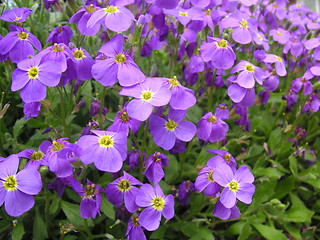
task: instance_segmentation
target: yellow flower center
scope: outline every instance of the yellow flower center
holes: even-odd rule
[[[22,17],[17,17],[13,20],[15,21],[19,21],[21,18]]]
[[[118,12],[120,10],[116,7],[111,5],[106,8],[104,8],[104,11],[109,14]]]
[[[168,120],[170,121],[166,122],[165,127],[167,130],[172,131],[173,131],[177,128],[178,124],[178,123],[172,120]]]
[[[39,68],[37,67],[31,67],[30,69],[29,67],[28,74],[27,72],[29,79],[36,79],[38,76],[39,72]]]
[[[227,48],[228,44],[229,43],[225,40],[223,39],[216,43],[217,46],[221,48]]]
[[[156,197],[152,200],[151,204],[152,202],[152,206],[155,207],[153,208],[159,211],[161,211],[164,207],[165,202],[164,198],[160,197]]]
[[[148,101],[151,100],[153,95],[152,92],[148,91],[144,91],[143,93],[142,91],[141,97],[144,101]]]
[[[52,49],[52,50],[56,52],[60,52],[64,51],[64,47],[63,46],[61,47],[56,43],[55,43]]]
[[[85,198],[90,198],[94,197],[98,190],[94,188],[96,186],[93,184],[89,185],[88,184],[85,188],[84,195],[85,193]]]
[[[303,6],[300,4],[295,5],[299,8]]]
[[[277,35],[281,36],[283,34],[281,32],[277,31]]]
[[[44,153],[42,151],[38,151],[33,153],[32,152],[31,159],[31,160],[36,161],[42,160],[44,156]]]
[[[53,152],[57,152],[61,150],[64,146],[64,144],[60,142],[54,141],[53,140],[52,145],[51,151]]]
[[[119,182],[117,188],[118,186],[118,188],[121,192],[128,191],[131,189],[131,183],[130,181],[125,179],[121,179]]]
[[[179,15],[182,16],[188,16],[188,13],[186,12],[179,12]]]
[[[17,182],[16,177],[12,175],[13,176],[9,176],[4,179],[5,181],[3,183],[4,188],[8,191],[13,191],[17,189]]]
[[[211,9],[209,9],[205,12],[205,16],[206,15],[210,16],[211,14]]]
[[[138,226],[140,226],[137,215],[136,217],[132,218],[133,225],[137,227]]]
[[[212,116],[207,119],[207,120],[212,123],[216,123],[217,121],[216,117],[214,116]]]
[[[127,113],[128,112],[123,111],[125,112],[122,112],[121,116],[120,114],[120,118],[123,122],[127,122],[131,119],[130,118]]]
[[[213,175],[214,170],[210,170],[207,178],[208,178],[209,181],[214,182],[215,182],[212,175]]]
[[[234,180],[235,181],[232,181],[227,185],[230,189],[232,191],[237,192],[239,188],[239,183],[238,182]]]
[[[257,38],[261,40],[262,40],[262,36],[259,34],[257,34]]]
[[[229,154],[224,154],[223,157],[227,163],[229,163],[231,159],[231,155]]]
[[[110,148],[108,147],[113,147],[114,143],[114,140],[109,136],[104,136],[100,138],[99,141],[99,145],[103,147]]]
[[[282,59],[281,58],[277,56],[276,59],[277,61],[282,62]]]
[[[21,32],[17,34],[20,40],[27,40],[29,35],[29,34],[25,32]]]
[[[83,59],[85,56],[83,51],[81,50],[75,50],[73,53],[74,58],[77,59]]]
[[[175,75],[173,78],[168,80],[168,81],[171,85],[171,87],[175,86],[179,86],[180,84]]]
[[[254,66],[250,64],[247,64],[245,67],[248,72],[254,72]]]
[[[91,4],[85,8],[88,13],[92,13],[96,11],[96,8],[93,7],[93,4]]]
[[[123,54],[117,54],[115,58],[115,62],[118,63],[122,63],[126,62],[127,59],[125,55]]]
[[[248,21],[244,19],[240,22],[240,26],[244,28],[248,29],[248,24],[247,26],[248,22]]]

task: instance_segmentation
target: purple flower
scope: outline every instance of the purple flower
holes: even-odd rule
[[[1,17],[0,18],[1,19],[7,22],[24,22],[28,16],[32,13],[32,9],[26,8],[27,7],[23,7],[21,8],[14,8],[4,11]]]
[[[26,168],[30,167],[31,168],[35,168],[33,169],[38,170],[39,166],[42,165],[48,165],[46,154],[47,151],[51,144],[49,141],[45,141],[43,142],[42,142],[38,149],[38,151],[36,151],[32,149],[28,149],[24,150],[19,153],[18,154],[19,157],[28,158],[29,160],[26,166]]]
[[[80,33],[84,35],[96,35],[100,28],[100,24],[98,23],[97,23],[93,25],[89,28],[87,26],[87,22],[88,22],[90,18],[96,10],[100,9],[100,7],[95,6],[92,4],[88,5],[86,5],[80,9],[70,18],[69,23],[78,23],[78,28]]]
[[[202,20],[204,15],[202,11],[198,8],[192,7],[188,9],[180,8],[182,7],[177,7],[177,8],[170,10],[164,10],[164,13],[167,15],[176,17],[179,22],[183,25],[187,25],[191,20]]]
[[[55,140],[51,143],[46,152],[47,163],[50,171],[56,173],[58,177],[66,177],[70,176],[73,172],[73,168],[72,167],[71,162],[75,162],[77,157],[81,156],[81,150],[82,150],[78,145],[70,143],[65,139],[67,138],[63,138]],[[47,142],[42,144],[49,144],[50,142],[48,141],[44,141]]]
[[[195,191],[195,187],[194,183],[189,181],[190,180],[185,180],[179,185],[178,194],[178,199],[180,204],[184,206],[187,206],[189,203],[190,198],[190,194],[194,191]]]
[[[235,172],[236,171],[236,167],[237,165],[236,161],[230,153],[226,151],[222,150],[208,150],[206,151],[213,154],[217,154],[218,156],[214,157],[215,161],[217,161],[221,162],[221,164],[225,163],[225,164],[229,165],[231,169]]]
[[[277,56],[273,54],[266,54],[266,58],[263,61],[266,63],[275,63],[275,65],[276,73],[280,76],[284,77],[287,73],[284,60],[280,57]]]
[[[105,191],[107,199],[114,205],[119,208],[123,201],[127,210],[132,213],[136,211],[139,208],[135,202],[135,199],[139,190],[135,185],[142,185],[142,183],[132,176],[124,171],[123,176],[108,184]]]
[[[96,63],[92,67],[92,74],[94,78],[98,81],[104,86],[113,86],[118,78],[120,86],[131,86],[135,84],[143,82],[146,78],[139,68],[128,54],[123,51],[123,37],[121,34],[117,34],[108,42],[101,47],[99,51],[102,55],[96,59]]]
[[[182,110],[175,110],[170,108],[168,116],[168,120],[162,118],[158,116],[154,115],[150,118],[150,132],[153,137],[155,143],[159,146],[166,150],[170,150],[175,144],[177,138],[182,141],[187,142],[191,141],[196,131],[196,126],[192,123],[188,121],[182,121],[186,114],[186,111]]]
[[[102,202],[101,196],[101,192],[103,192],[103,189],[99,186],[95,184],[88,180],[86,186],[80,185],[80,184],[77,180],[73,179],[71,179],[71,184],[74,190],[81,196],[82,196],[82,199],[80,203],[80,214],[82,218],[86,219],[91,217],[92,218],[96,218],[97,213],[98,214],[100,215],[100,209]]]
[[[250,204],[252,201],[252,197],[255,191],[255,187],[253,184],[254,178],[252,174],[246,165],[241,166],[234,174],[232,170],[229,166],[223,164],[216,168],[213,174],[214,180],[221,186],[225,187],[221,194],[220,201],[226,208],[230,208],[234,207],[236,203],[236,199],[246,204]]]
[[[54,45],[47,48],[39,53],[38,55],[40,55],[43,61],[51,61],[55,62],[56,66],[56,67],[55,68],[60,70],[61,72],[65,72],[67,69],[67,60],[68,58],[74,60],[73,55],[70,49],[63,43],[54,43]],[[58,64],[59,67],[57,67]]]
[[[320,101],[318,97],[318,94],[312,94],[308,99],[302,110],[302,113],[305,113],[309,111],[312,112],[318,112],[320,108]]]
[[[29,103],[38,102],[46,98],[46,86],[53,87],[58,85],[60,80],[61,72],[61,68],[57,67],[55,63],[51,61],[43,61],[39,55],[38,55],[30,59],[26,59],[18,63],[17,66],[18,68],[13,71],[12,76],[12,81],[11,90],[16,91],[22,89],[20,94],[22,99],[25,103]]]
[[[32,102],[30,103],[23,103],[23,112],[25,116],[24,115],[24,120],[26,120],[30,118],[37,117],[39,115],[41,108],[41,103],[39,102]]]
[[[281,28],[276,29],[272,29],[270,32],[270,36],[272,36],[274,41],[279,42],[281,44],[285,44],[289,41],[290,37],[290,32],[287,31]]]
[[[218,38],[209,38],[210,43],[203,43],[200,48],[201,56],[205,62],[207,62],[211,61],[213,66],[214,67],[220,69],[228,69],[232,67],[236,58],[236,56],[232,48],[228,42],[226,40]]]
[[[215,204],[215,207],[212,213],[215,216],[223,220],[232,219],[236,219],[240,217],[240,212],[237,206],[236,205],[231,208],[227,208],[222,204],[220,200]]]
[[[34,204],[34,199],[32,195],[35,195],[39,193],[42,187],[41,177],[38,171],[34,169],[30,168],[26,168],[17,173],[18,168],[19,164],[19,159],[18,155],[14,154],[0,162],[0,207],[4,202],[4,207],[7,213],[8,214],[13,217],[17,217],[21,215],[32,208]]]
[[[186,110],[196,104],[196,98],[194,95],[194,91],[183,86],[180,83],[175,76],[171,79],[163,78],[164,86],[171,90],[172,94],[170,100],[170,105],[173,109],[180,110]]]
[[[77,143],[83,150],[80,160],[85,164],[95,163],[93,164],[101,171],[111,172],[113,173],[117,172],[121,169],[123,162],[126,158],[127,154],[127,139],[125,133],[121,132],[112,132],[108,131],[92,130],[93,135],[85,135],[80,138]]]
[[[165,166],[165,167],[169,165],[168,159],[165,155],[159,152],[155,152],[154,154],[149,155],[148,159],[147,160],[147,164],[146,169],[143,174],[145,174],[145,175],[149,181],[149,182],[158,183],[164,176],[164,172],[162,167]]]
[[[127,136],[129,133],[129,129],[134,133],[136,133],[139,129],[140,125],[140,121],[136,119],[129,116],[128,114],[126,104],[122,110],[122,108],[118,111],[113,123],[108,129],[110,131],[116,131],[114,132],[122,131],[126,132]]]
[[[121,90],[120,95],[136,97],[127,104],[127,110],[128,114],[139,121],[143,121],[147,120],[150,115],[152,111],[152,106],[158,107],[166,105],[170,101],[171,95],[171,91],[164,86],[162,80],[158,78],[153,78],[147,77],[144,82],[135,85],[130,87],[125,87]]]
[[[229,129],[228,125],[218,117],[209,112],[204,115],[200,120],[197,125],[198,125],[198,129],[196,133],[199,139],[205,140],[206,141],[215,142],[220,141],[224,139]]]
[[[231,84],[228,88],[227,95],[231,98],[233,102],[237,103],[242,106],[245,107],[249,107],[253,105],[255,101],[255,92],[254,88],[247,89],[242,87],[238,84]]]
[[[131,171],[135,168],[138,167],[140,162],[139,161],[140,154],[140,150],[139,150],[135,148],[133,150],[128,153],[126,161],[130,168],[130,172]],[[145,161],[145,153],[143,157],[144,159]]]
[[[262,85],[263,71],[260,67],[255,66],[249,62],[242,60],[229,72],[232,74],[241,71],[237,77],[236,82],[242,87],[249,89],[249,88],[253,88],[255,84],[255,80],[261,85]]]
[[[228,120],[230,118],[229,109],[228,111],[228,106],[224,104],[219,104],[215,111],[215,112],[214,116],[218,117],[222,120]]]
[[[312,83],[308,80],[314,77],[312,76],[307,77],[303,76],[302,78],[298,78],[292,81],[291,86],[292,86],[292,90],[297,93],[301,90],[302,86],[304,90],[304,95],[308,95],[312,93]]]
[[[127,240],[146,240],[146,235],[145,237],[143,226],[142,228],[139,222],[139,214],[136,215],[134,215],[129,219],[128,224],[127,230],[126,232]]]
[[[25,29],[21,27],[12,25],[10,25],[10,32],[0,40],[0,54],[4,55],[8,53],[9,57],[12,62],[17,63],[24,59],[25,59],[29,56],[33,56],[34,55],[34,51],[33,47],[35,47],[39,52],[42,48],[40,41],[35,37],[35,36]]]
[[[131,25],[134,18],[133,14],[126,8],[122,6],[118,6],[110,5],[108,7],[100,9],[94,11],[92,15],[87,23],[87,27],[90,28],[97,24],[97,23],[101,23],[103,24],[105,28],[109,29],[114,32],[123,32],[127,30],[128,30]]]
[[[178,5],[179,1],[180,0],[174,0],[170,1],[164,0],[154,0],[156,6],[160,7],[158,8],[172,9],[176,7]]]
[[[52,42],[53,44],[56,43],[63,43],[66,45],[68,45],[73,35],[73,33],[72,29],[68,26],[60,26],[52,30],[48,37],[47,41],[46,41],[47,43]]]
[[[101,102],[95,98],[92,98],[92,102],[90,106],[89,116],[92,117],[96,115],[97,114],[99,114],[101,105]],[[102,107],[102,114],[105,115],[108,113],[108,109],[103,106]]]
[[[149,184],[143,184],[138,193],[136,197],[136,204],[140,207],[146,207],[141,213],[138,220],[141,226],[150,231],[154,231],[159,227],[161,219],[161,214],[168,220],[174,217],[174,198],[171,194],[167,196],[164,195],[162,190],[157,183],[154,188]]]

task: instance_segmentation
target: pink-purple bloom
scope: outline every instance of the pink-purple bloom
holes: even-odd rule
[[[153,187],[149,184],[143,184],[137,194],[136,199],[136,204],[140,207],[146,207],[141,213],[138,220],[141,226],[149,231],[153,231],[159,228],[162,214],[169,221],[174,215],[174,198],[172,194],[165,196],[162,190],[158,184]]]
[[[14,154],[8,157],[0,162],[0,206],[4,204],[4,207],[7,214],[13,217],[17,217],[29,210],[34,206],[34,200],[33,196],[39,193],[42,187],[41,177],[38,171],[32,168],[26,168],[22,170],[17,173],[19,165],[19,159],[18,155]]]
[[[3,12],[2,17],[1,15],[0,19],[5,21],[8,22],[24,22],[28,16],[32,13],[32,9],[26,8],[27,7],[23,7],[21,8],[15,8],[9,9]]]
[[[149,155],[148,159],[147,160],[146,169],[144,172],[145,175],[149,181],[149,182],[158,183],[164,176],[163,166],[167,167],[169,165],[169,161],[167,157],[163,154],[159,152],[155,152],[154,154]]]
[[[46,42],[48,43],[50,42],[54,44],[55,43],[63,43],[66,45],[68,45],[69,44],[71,39],[73,35],[73,33],[72,29],[68,26],[59,26],[51,31]]]

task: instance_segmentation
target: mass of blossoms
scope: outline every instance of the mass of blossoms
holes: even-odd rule
[[[134,240],[159,239],[314,239],[320,226],[319,211],[320,98],[320,14],[301,3],[283,0],[52,0],[18,1],[0,4],[0,149],[0,239],[123,239]]]

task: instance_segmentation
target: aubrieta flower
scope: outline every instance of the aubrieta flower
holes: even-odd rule
[[[24,22],[28,16],[32,13],[32,9],[26,8],[27,7],[23,7],[21,8],[15,8],[9,9],[3,12],[2,17],[1,15],[0,19],[5,21],[8,22]]]
[[[98,170],[103,171],[110,172],[114,173],[119,171],[122,168],[123,162],[126,158],[127,154],[127,138],[125,132],[112,132],[108,131],[92,130],[93,135],[85,135],[80,138],[77,143],[83,150],[82,154],[80,158],[83,163],[86,164],[94,163]]]
[[[42,165],[48,166],[47,165],[46,153],[51,144],[49,141],[43,141],[45,142],[42,142],[38,149],[38,151],[36,151],[32,149],[28,149],[24,150],[19,153],[18,154],[19,157],[21,157],[29,159],[28,164],[27,162],[26,168],[31,167],[29,168],[33,168],[37,171],[41,164]]]
[[[178,193],[178,199],[180,204],[184,206],[187,206],[189,203],[190,198],[190,194],[195,191],[195,184],[192,182],[188,180],[184,180],[179,186]]]
[[[221,26],[224,28],[233,28],[232,36],[233,40],[239,43],[243,44],[247,44],[251,42],[252,41],[252,37],[251,32],[255,32],[255,28],[251,21],[249,20],[241,14],[235,13],[234,13],[229,16],[226,17],[221,20]]]
[[[96,59],[96,63],[92,67],[92,74],[94,78],[104,86],[113,86],[118,78],[120,86],[131,86],[144,81],[145,80],[145,76],[138,67],[133,60],[123,49],[123,36],[120,34],[116,34],[110,41],[105,44],[100,48],[99,52],[103,54]]]
[[[249,107],[253,105],[255,101],[255,89],[253,88],[244,88],[239,85],[239,84],[236,83],[234,84],[229,85],[227,92],[228,96],[230,97],[232,101],[240,105],[240,106],[248,108]]]
[[[165,10],[164,11],[165,14],[167,15],[176,17],[176,18],[182,25],[186,25],[192,20],[203,20],[203,12],[198,8],[192,7],[188,9],[185,9],[181,7],[176,7],[175,9]]]
[[[86,219],[91,217],[92,218],[96,218],[97,213],[98,214],[100,215],[100,209],[102,202],[101,196],[101,192],[104,192],[102,188],[99,186],[93,183],[89,180],[87,180],[87,184],[84,186],[79,184],[79,182],[73,178],[72,178],[70,183],[75,191],[81,196],[82,196],[82,199],[80,203],[80,214],[82,218]]]
[[[284,77],[287,73],[284,60],[280,57],[273,54],[266,54],[266,58],[263,61],[263,62],[268,63],[275,63],[275,65],[276,73],[280,76]]]
[[[100,113],[101,101],[97,100],[96,98],[92,98],[92,103],[90,105],[89,116],[91,117],[95,116],[95,115]],[[106,115],[108,113],[108,109],[103,106],[102,105],[102,109],[101,114]]]
[[[10,32],[0,40],[0,54],[4,55],[7,54],[12,62],[17,63],[25,59],[29,56],[33,56],[34,55],[34,51],[33,47],[37,49],[39,51],[41,51],[42,47],[40,42],[35,36],[25,29],[21,27],[12,25],[10,25]]]
[[[233,50],[228,41],[220,38],[214,38],[208,37],[209,41],[207,44],[206,42],[201,45],[200,50],[201,56],[205,62],[207,62],[211,61],[213,67],[220,69],[228,69],[232,67],[236,58],[236,56]]]
[[[223,150],[207,150],[207,152],[218,155],[218,156],[215,157],[214,160],[217,161],[221,162],[221,164],[225,163],[225,164],[229,165],[229,166],[234,172],[236,171],[236,167],[237,165],[236,161],[232,155],[228,152]]]
[[[290,37],[291,34],[288,31],[281,28],[277,28],[279,29],[272,29],[269,34],[273,37],[273,40],[281,44],[285,44],[289,41]]]
[[[191,141],[196,131],[196,126],[192,122],[186,121],[182,121],[186,115],[186,111],[182,110],[175,110],[170,108],[167,120],[158,116],[154,115],[150,118],[150,132],[152,136],[155,143],[159,146],[166,150],[170,150],[175,144],[177,138],[182,141],[187,142]]]
[[[17,66],[18,68],[13,71],[12,76],[12,81],[11,90],[16,91],[22,89],[20,95],[23,101],[26,103],[38,102],[46,98],[46,86],[53,87],[57,86],[59,84],[61,73],[61,68],[57,67],[55,62],[49,61],[45,61],[38,55],[30,59],[26,59],[18,63]]]
[[[305,43],[305,47],[308,51],[309,50],[315,49],[313,55],[316,60],[320,60],[320,39],[318,36],[317,38],[313,38],[306,41]]]
[[[96,35],[100,28],[100,24],[98,23],[95,24],[90,27],[91,28],[87,27],[87,23],[93,14],[96,10],[100,9],[100,7],[98,7],[92,4],[88,5],[86,5],[80,9],[70,18],[69,23],[78,23],[78,28],[80,33],[84,35]]]
[[[228,111],[228,106],[224,104],[219,104],[215,111],[214,115],[218,117],[222,120],[228,120],[230,118],[229,109]]]
[[[136,133],[139,129],[140,125],[140,121],[134,118],[130,117],[127,111],[127,104],[126,104],[123,109],[119,107],[120,109],[117,113],[116,117],[114,119],[113,124],[107,129],[110,131],[116,131],[114,132],[122,131],[126,132],[127,136],[129,133],[129,129],[134,133]]]
[[[149,2],[154,2],[157,7],[162,8],[169,9],[173,9],[178,5],[179,1],[180,0],[174,0],[170,1],[164,0],[149,0]]]
[[[130,87],[125,87],[121,90],[120,95],[136,97],[127,104],[127,111],[129,115],[136,119],[140,121],[144,121],[148,119],[152,112],[152,106],[158,107],[163,106],[169,103],[171,96],[171,91],[163,85],[162,80],[158,78],[154,78],[146,77],[145,81]]]
[[[212,213],[215,216],[223,220],[232,219],[236,219],[240,217],[241,215],[239,210],[237,206],[236,205],[231,208],[227,208],[222,204],[220,200],[218,200],[218,201],[215,205],[215,207]]]
[[[205,140],[206,141],[215,142],[220,141],[224,139],[229,129],[228,124],[227,124],[218,117],[209,112],[204,115],[199,121],[197,125],[198,125],[198,129],[196,133],[199,139]]]
[[[127,157],[126,162],[129,166],[130,167],[130,171],[132,171],[134,168],[139,167],[140,162],[139,161],[140,154],[140,150],[139,150],[135,148],[133,148],[133,150],[128,153]],[[143,159],[145,162],[145,152],[143,155]]]
[[[246,204],[250,204],[252,201],[252,197],[255,191],[255,186],[253,185],[254,177],[246,165],[241,166],[235,173],[232,170],[227,164],[221,164],[213,173],[213,177],[216,182],[221,186],[225,187],[221,194],[220,201],[226,208],[230,208],[234,207],[236,203],[236,199]]]
[[[46,42],[48,43],[50,42],[54,44],[55,43],[63,43],[66,45],[68,45],[69,44],[71,39],[73,35],[73,33],[72,29],[68,26],[59,26],[51,31]]]
[[[135,185],[142,185],[142,183],[132,176],[124,171],[123,176],[108,184],[105,191],[107,199],[114,205],[118,208],[124,201],[124,204],[127,210],[131,213],[135,212],[139,208],[135,202],[135,199],[139,190]]]
[[[245,61],[246,60],[242,60],[229,72],[232,74],[236,72],[240,72],[237,77],[236,82],[237,83],[242,87],[247,88],[253,88],[255,84],[255,79],[261,86],[262,84],[262,79],[264,74],[263,70],[259,67],[255,66],[249,62]]]
[[[37,55],[40,55],[41,56],[43,61],[52,61],[56,63],[56,66],[55,68],[60,70],[60,72],[65,72],[67,69],[67,59],[73,59],[73,55],[70,49],[63,43],[54,43],[52,46],[48,47],[42,51]],[[58,64],[59,67],[57,67]]]
[[[44,142],[50,142],[50,145],[47,150],[46,153],[47,163],[50,171],[54,172],[58,177],[66,177],[70,176],[73,172],[72,164],[70,163],[75,162],[77,157],[80,157],[81,153],[81,149],[78,145],[70,143],[65,139],[67,138],[61,138],[51,142],[47,141]]]
[[[94,11],[87,23],[87,27],[90,28],[94,26],[95,24],[100,23],[106,28],[109,29],[114,32],[123,32],[129,29],[134,19],[134,17],[130,10],[122,6],[109,5],[107,7]]]
[[[149,184],[143,184],[136,196],[136,204],[140,207],[146,207],[141,213],[138,220],[141,226],[149,231],[153,231],[159,228],[162,214],[169,221],[174,215],[174,198],[171,194],[167,196],[164,195],[162,190],[158,184],[153,187]]]
[[[168,158],[163,154],[159,152],[155,152],[154,154],[149,155],[148,159],[147,160],[146,169],[143,174],[146,176],[149,181],[149,182],[158,183],[164,176],[163,166],[167,167],[169,164]]]
[[[39,193],[42,187],[41,177],[38,171],[32,168],[26,168],[22,170],[17,173],[18,168],[19,164],[19,159],[18,155],[14,154],[8,157],[0,162],[0,206],[4,204],[4,207],[7,214],[13,217],[17,217],[29,210],[34,206],[34,200],[33,196]]]
[[[23,110],[24,116],[24,120],[26,120],[30,118],[37,117],[39,115],[41,108],[41,103],[39,102],[33,102],[29,103],[23,103]]]
[[[194,91],[183,86],[180,83],[177,79],[175,75],[172,79],[163,78],[163,82],[166,87],[171,90],[172,94],[170,100],[170,105],[173,109],[180,110],[186,110],[196,104],[196,98],[194,95]]]
[[[135,214],[137,215],[134,215],[129,219],[128,224],[127,230],[125,235],[127,236],[127,240],[146,240],[146,236],[145,236],[143,227],[141,226],[139,222],[139,218],[140,214]]]

